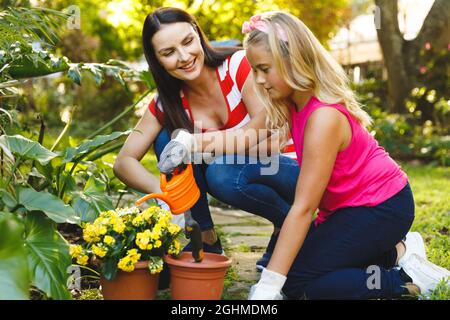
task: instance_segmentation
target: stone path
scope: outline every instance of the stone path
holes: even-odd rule
[[[273,231],[273,225],[267,220],[252,214],[239,210],[224,209],[217,207],[210,207],[213,220],[220,237],[223,246],[227,256],[231,257],[232,261],[232,266],[228,273],[224,291],[223,299],[246,299],[251,285],[257,282],[260,274],[256,271],[255,264],[258,259],[262,256],[269,241],[270,236]]]

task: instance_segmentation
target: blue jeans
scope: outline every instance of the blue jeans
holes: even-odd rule
[[[207,201],[207,192],[221,201],[242,210],[264,217],[273,223],[275,227],[281,228],[284,220],[294,200],[296,183],[299,172],[298,162],[285,156],[279,156],[279,169],[275,175],[261,175],[261,168],[271,166],[260,162],[250,164],[250,158],[242,155],[225,155],[209,164],[201,164],[193,165],[194,176],[201,193],[200,199],[191,209],[193,218],[199,223],[201,230],[207,230],[214,227]],[[167,130],[163,128],[156,139],[154,145],[155,152],[158,159],[163,149],[170,140],[170,136]],[[232,159],[236,161],[228,165]]]
[[[400,277],[399,270],[393,268],[397,258],[395,245],[401,241],[412,225],[414,218],[414,199],[408,183],[400,192],[384,202],[374,207],[355,207],[339,209],[327,220],[316,227],[312,223],[305,240],[288,274],[283,291],[289,298],[326,299],[359,299],[398,298],[408,293]]]

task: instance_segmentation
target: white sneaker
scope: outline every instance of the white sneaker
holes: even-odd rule
[[[415,254],[427,260],[424,241],[423,240],[422,236],[417,232],[410,232],[406,235],[406,239],[403,242],[405,246],[406,250],[403,256],[399,259],[398,264],[401,267],[403,267],[404,262],[408,260],[408,259],[411,254]]]
[[[414,253],[407,258],[407,259],[403,261],[403,265],[402,267],[406,274],[412,279],[412,283],[419,287],[421,294],[427,296],[431,291],[435,289],[438,283],[442,280],[450,280],[450,271],[434,264],[420,256]]]

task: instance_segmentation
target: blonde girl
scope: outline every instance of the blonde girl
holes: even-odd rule
[[[280,138],[291,132],[298,161],[301,168],[296,187],[294,202],[284,222],[272,256],[258,283],[252,287],[249,299],[281,299],[282,293],[289,298],[328,299],[354,299],[395,298],[418,292],[429,293],[441,279],[450,275],[448,271],[429,262],[426,258],[423,241],[419,233],[408,233],[414,219],[414,202],[407,176],[365,128],[371,124],[370,116],[361,108],[349,87],[346,75],[341,67],[323,47],[312,33],[298,18],[283,12],[271,12],[255,16],[243,26],[246,54],[252,68],[258,94],[263,101],[267,114],[266,124],[271,130],[281,130]],[[317,218],[311,223],[315,209],[320,209]]]

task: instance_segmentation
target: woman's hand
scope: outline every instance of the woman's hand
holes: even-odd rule
[[[169,174],[182,163],[188,164],[191,160],[191,154],[194,150],[195,140],[193,135],[184,130],[179,130],[175,138],[170,141],[165,147],[160,155],[160,159],[158,163],[158,167],[161,172],[165,174]]]

